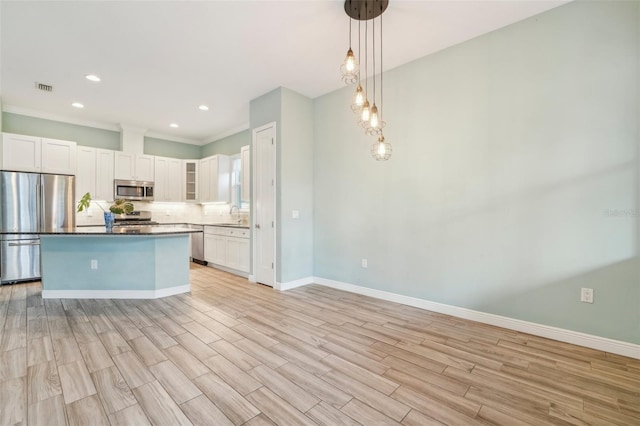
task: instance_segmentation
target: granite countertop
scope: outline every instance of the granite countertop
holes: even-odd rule
[[[59,235],[128,235],[157,236],[196,233],[203,231],[175,226],[151,226],[129,227],[115,227],[108,231],[105,226],[80,226],[82,227],[57,229],[52,231],[36,232],[1,232],[2,235],[38,235],[42,236]]]
[[[187,223],[183,222],[178,223],[159,223],[158,226],[162,226],[183,225],[189,225],[210,226],[214,226],[227,227],[245,229],[250,229],[250,226],[245,224],[225,223],[199,223],[189,222]]]

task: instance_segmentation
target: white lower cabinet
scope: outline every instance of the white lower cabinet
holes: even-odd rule
[[[250,234],[249,229],[212,226],[205,226],[204,235],[204,254],[205,260],[209,263],[245,273],[250,273]]]

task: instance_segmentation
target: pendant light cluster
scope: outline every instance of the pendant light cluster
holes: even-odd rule
[[[341,67],[342,79],[346,84],[357,84],[351,106],[352,111],[357,115],[359,124],[367,135],[373,136],[377,139],[370,150],[374,159],[381,161],[389,159],[392,152],[391,144],[386,142],[383,133],[385,123],[382,118],[383,101],[382,94],[382,15],[388,5],[388,0],[346,0],[344,8],[349,18],[349,49]],[[352,37],[352,19],[358,20],[358,60],[353,52],[351,43]],[[364,51],[364,79],[361,83],[361,74],[359,66]],[[372,70],[371,93],[369,89],[369,66]],[[362,27],[364,25],[364,43],[361,43]],[[376,20],[378,20],[378,31],[376,34]],[[371,20],[371,38],[369,34],[369,28]],[[379,69],[379,78],[375,76]],[[379,53],[375,52],[378,46]],[[371,44],[371,55],[369,50]]]

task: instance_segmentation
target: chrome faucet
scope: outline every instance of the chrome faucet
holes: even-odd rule
[[[230,209],[229,214],[233,220],[233,212],[234,208],[236,209],[237,213],[237,220],[239,224],[240,220],[239,215],[240,215],[239,208],[237,205],[232,205]]]

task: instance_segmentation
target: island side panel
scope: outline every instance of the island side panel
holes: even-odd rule
[[[152,236],[101,235],[93,236],[50,235],[41,235],[41,250],[43,298],[155,298],[189,291],[188,235]],[[98,269],[91,269],[91,263],[94,259],[98,261]],[[176,247],[175,251],[170,252],[170,246]],[[177,251],[185,251],[185,256],[181,255]]]
[[[190,291],[189,271],[190,267],[189,248],[189,234],[155,237],[156,252],[155,273],[155,288],[161,296],[173,294],[171,289],[183,288],[182,293]]]

